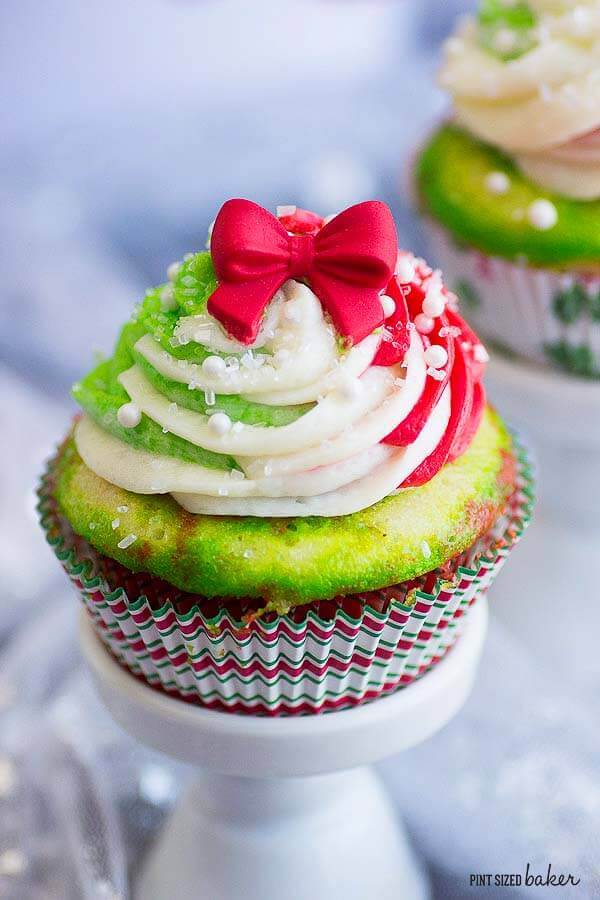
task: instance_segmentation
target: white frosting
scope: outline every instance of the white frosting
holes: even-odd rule
[[[445,430],[449,414],[449,388],[420,436],[409,448],[397,449],[380,441],[408,416],[423,392],[429,363],[446,364],[439,352],[433,361],[434,347],[426,353],[419,333],[413,328],[408,352],[402,365],[384,367],[371,365],[381,337],[374,333],[348,352],[340,348],[314,294],[305,285],[288,282],[270,314],[271,327],[262,329],[262,346],[267,356],[286,348],[279,365],[224,366],[215,362],[194,366],[176,359],[146,335],[135,347],[164,376],[205,392],[211,415],[204,415],[171,402],[153,386],[137,363],[118,377],[136,408],[164,429],[201,448],[234,457],[241,470],[218,470],[136,449],[101,428],[86,416],[76,426],[75,439],[84,462],[102,478],[136,493],[171,493],[185,509],[217,515],[293,516],[300,515],[344,515],[371,505],[394,490],[436,446]],[[237,392],[256,402],[284,405],[318,399],[311,410],[284,426],[254,426],[232,421],[219,407],[219,395]],[[286,315],[287,305],[298,308],[302,315]],[[207,342],[204,331],[202,345],[218,350]],[[188,327],[184,319],[180,334]]]
[[[471,18],[464,20],[457,34],[447,42],[445,59],[439,81],[453,96],[457,119],[477,136],[511,153],[526,174],[541,185],[574,197],[589,199],[600,196],[600,161],[596,145],[581,153],[580,140],[600,127],[600,0],[567,1],[559,4],[539,1],[530,4],[537,14],[534,46],[518,58],[505,62],[480,46],[476,22]]]

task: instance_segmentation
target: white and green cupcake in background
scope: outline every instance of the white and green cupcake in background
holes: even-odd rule
[[[419,200],[431,234],[433,256],[443,269],[449,286],[458,292],[473,323],[491,343],[540,363],[551,363],[582,376],[600,378],[600,2],[596,0],[531,0],[527,2],[484,0],[477,16],[464,19],[447,43],[439,83],[452,95],[454,118],[436,131],[418,157],[416,173]]]

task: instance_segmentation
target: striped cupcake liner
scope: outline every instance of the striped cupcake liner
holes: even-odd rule
[[[429,219],[424,223],[428,234],[431,256],[444,272],[445,282],[459,297],[470,322],[481,335],[500,348],[541,364],[550,365],[583,377],[600,378],[600,276],[562,273],[540,269],[483,254],[472,248],[457,245],[447,231]]]
[[[326,616],[318,603],[281,617],[270,614],[240,622],[225,608],[208,617],[197,603],[187,605],[184,612],[171,600],[151,603],[146,593],[131,592],[137,576],[127,578],[129,589],[106,577],[106,560],[72,532],[58,514],[52,495],[52,462],[39,490],[39,511],[48,542],[78,592],[103,643],[124,666],[150,684],[192,702],[233,712],[274,715],[311,713],[346,708],[405,687],[441,660],[461,635],[468,610],[487,589],[529,522],[533,501],[533,481],[526,451],[516,441],[517,467],[516,488],[505,511],[491,531],[464,554],[446,566],[407,583],[337,601]]]

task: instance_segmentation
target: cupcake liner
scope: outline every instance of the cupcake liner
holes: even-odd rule
[[[429,241],[431,258],[443,269],[446,285],[458,295],[471,324],[480,334],[504,349],[539,363],[553,365],[581,376],[600,378],[600,276],[577,273],[563,273],[531,267],[525,264],[486,255],[472,248],[458,245],[447,231],[429,219],[425,223]]]
[[[516,488],[496,526],[469,550],[446,566],[401,585],[338,601],[326,616],[318,603],[280,616],[270,614],[240,622],[225,608],[208,617],[196,602],[183,613],[170,599],[158,606],[143,593],[129,595],[122,583],[115,590],[113,577],[108,581],[102,564],[108,560],[65,527],[52,496],[52,462],[41,483],[39,510],[47,539],[84,603],[104,644],[123,665],[152,685],[204,706],[243,713],[277,715],[320,712],[352,706],[408,685],[443,658],[461,634],[468,609],[485,592],[529,522],[533,500],[533,484],[529,460],[523,447],[515,441],[517,460]]]

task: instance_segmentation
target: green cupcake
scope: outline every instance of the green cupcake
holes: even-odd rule
[[[452,96],[455,119],[439,128],[422,150],[415,170],[420,205],[430,227],[433,253],[443,267],[450,286],[459,292],[476,326],[491,341],[508,350],[544,364],[552,363],[582,376],[600,377],[600,80],[600,15],[595,3],[549,5],[544,2],[509,4],[486,0],[475,18],[467,19],[446,45],[440,83]]]
[[[148,292],[120,333],[112,356],[100,363],[72,389],[82,412],[51,464],[42,489],[43,522],[59,557],[77,584],[108,647],[130,667],[165,687],[206,703],[226,704],[226,689],[205,691],[181,623],[189,615],[196,624],[191,641],[219,641],[227,628],[257,639],[267,627],[281,636],[300,623],[323,629],[325,609],[335,624],[351,610],[361,623],[351,640],[371,640],[365,617],[376,614],[394,620],[400,607],[412,610],[412,592],[427,583],[435,624],[428,659],[439,658],[443,627],[433,601],[444,589],[462,599],[460,565],[469,560],[477,571],[483,553],[493,570],[500,547],[511,547],[527,518],[513,507],[520,463],[511,437],[497,414],[487,407],[481,379],[487,356],[482,345],[457,312],[455,299],[425,262],[398,251],[394,225],[386,206],[373,202],[352,207],[326,224],[317,215],[285,206],[277,218],[251,202],[226,202],[215,222],[210,252],[194,253],[170,267],[167,282]],[[401,684],[404,668],[391,682],[366,670],[360,690],[350,666],[334,692],[313,684],[312,709],[331,708]],[[245,685],[255,656],[246,649],[233,668]],[[283,711],[290,711],[284,680],[276,700]],[[296,664],[298,681],[310,674],[301,652]],[[157,652],[155,642],[165,626],[170,642]],[[279,650],[273,650],[272,667],[279,672]],[[334,662],[326,655],[323,672]],[[342,627],[339,640],[350,640]]]

